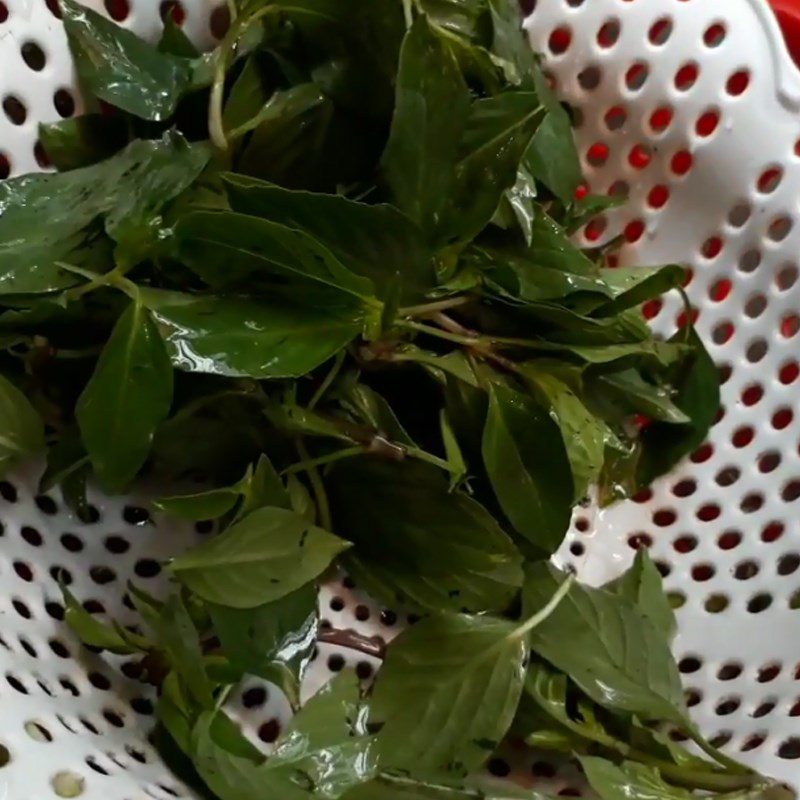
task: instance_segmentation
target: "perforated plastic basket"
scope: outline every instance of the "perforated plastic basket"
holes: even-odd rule
[[[650,546],[680,609],[676,649],[696,720],[731,752],[767,773],[800,785],[800,465],[795,404],[798,393],[800,185],[800,75],[785,50],[780,30],[764,0],[538,0],[526,21],[533,46],[542,52],[559,92],[577,111],[579,145],[591,191],[630,193],[626,206],[590,223],[579,235],[592,245],[624,233],[619,263],[685,262],[694,270],[687,290],[695,308],[698,329],[724,373],[723,410],[707,444],[644,495],[602,512],[591,507],[578,509],[559,560],[575,565],[584,581],[602,583],[629,563],[637,546]],[[81,646],[64,625],[56,574],[65,569],[75,595],[92,611],[133,621],[123,596],[128,579],[158,592],[160,563],[207,532],[147,516],[144,498],[111,499],[93,495],[97,521],[82,525],[59,505],[59,497],[36,497],[39,466],[32,464],[0,485],[0,764],[0,797],[10,800],[49,800],[60,795],[90,800],[165,800],[192,795],[168,772],[148,742],[154,700],[121,658],[100,657]],[[36,137],[38,123],[82,112],[66,41],[52,0],[0,1],[0,178],[48,167]],[[105,13],[149,39],[158,37],[163,15],[174,12],[196,44],[209,47],[225,26],[226,8],[206,0],[158,4],[157,0],[106,0]],[[326,590],[320,600],[323,620],[388,640],[404,621],[340,583]],[[253,740],[267,749],[289,714],[279,694],[255,679],[242,686],[230,708]],[[580,792],[575,772],[539,761],[528,752],[509,752],[508,760],[523,783],[573,796]],[[367,676],[379,660],[323,643],[305,688],[306,695],[346,662]],[[658,331],[669,335],[680,321],[677,302],[649,303],[645,313]]]

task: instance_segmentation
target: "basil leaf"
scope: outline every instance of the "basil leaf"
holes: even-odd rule
[[[215,705],[212,693],[212,685],[204,668],[198,632],[183,601],[178,593],[174,593],[166,601],[158,614],[151,612],[146,615],[145,619],[154,631],[171,667],[181,678],[194,700],[204,708],[211,708]],[[142,611],[144,604],[139,601],[137,608]]]
[[[156,508],[170,515],[194,521],[199,521],[216,519],[232,509],[239,499],[240,495],[236,487],[227,487],[198,493],[161,498],[153,503]]]
[[[715,419],[720,403],[718,371],[708,353],[694,330],[678,332],[670,341],[690,345],[691,352],[671,369],[665,377],[676,389],[676,393],[672,399],[676,407],[689,418],[690,422],[680,425],[655,424],[650,426],[641,434],[642,454],[638,467],[638,481],[640,485],[649,484],[658,476],[668,471],[683,457],[692,451],[702,443]]]
[[[440,228],[447,205],[450,201],[459,148],[469,112],[469,94],[455,59],[440,37],[434,32],[425,16],[418,16],[408,32],[401,48],[394,112],[389,140],[382,158],[382,167],[395,205],[430,235]],[[438,113],[445,106],[448,110],[447,114]]]
[[[493,33],[492,42],[492,52],[503,61],[505,77],[514,85],[534,88],[534,76],[537,65],[536,57],[527,38],[522,29],[522,16],[519,4],[513,0],[489,0],[488,4],[491,12]]]
[[[522,371],[533,391],[541,397],[552,418],[560,428],[572,472],[576,500],[584,497],[589,487],[599,479],[604,462],[608,428],[602,421],[589,411],[575,392],[568,384],[541,368],[534,362],[527,362]]]
[[[480,766],[497,747],[510,727],[522,690],[527,647],[525,634],[513,623],[492,618],[450,614],[437,614],[418,623],[394,640],[376,680],[370,708],[370,720],[384,723],[378,737],[382,765],[400,769],[430,770],[442,769],[461,774]]]
[[[160,52],[171,55],[189,59],[193,59],[198,57],[200,53],[192,43],[180,25],[176,22],[174,12],[170,12],[167,16],[157,48]]]
[[[299,683],[314,654],[318,630],[317,601],[317,589],[313,584],[309,584],[282,598],[250,609],[232,608],[215,604],[209,605],[209,611],[223,650],[233,666],[243,674],[253,674],[274,682],[281,687],[294,707],[299,706]]]
[[[223,122],[225,129],[229,131],[229,138],[240,136],[258,126],[259,117],[265,105],[269,102],[271,94],[270,89],[262,73],[260,59],[258,54],[251,54],[245,62],[241,72],[233,85],[225,102],[223,114]]]
[[[399,277],[403,297],[414,296],[431,288],[433,281],[430,252],[423,242],[421,231],[397,209],[388,205],[368,205],[339,196],[287,190],[275,185],[242,176],[231,174],[225,176],[225,183],[232,208],[236,211],[268,219],[310,235],[355,273],[368,279],[377,287],[379,296],[385,296]],[[357,229],[360,235],[351,235]]]
[[[133,638],[126,635],[116,626],[104,623],[84,609],[76,599],[66,588],[62,587],[64,598],[65,613],[64,620],[69,627],[85,644],[120,655],[129,655],[139,652],[143,649],[133,643]]]
[[[650,766],[629,761],[625,761],[618,765],[596,757],[582,757],[580,762],[590,784],[602,800],[618,800],[621,796],[633,800],[650,800],[654,798],[661,800],[690,800],[698,796],[694,792],[668,784],[662,777],[657,769]],[[707,796],[718,798],[728,798],[738,800],[792,800],[794,792],[783,784],[756,778],[744,784],[740,784],[740,791],[726,793],[727,782],[720,781],[721,793]]]
[[[370,387],[362,383],[358,383],[351,387],[341,396],[340,401],[344,408],[359,418],[366,424],[375,429],[378,433],[394,442],[405,445],[414,446],[414,442],[402,426],[388,402],[380,395]]]
[[[646,550],[640,549],[637,553],[633,565],[620,577],[603,587],[617,594],[639,610],[652,624],[655,628],[663,632],[666,637],[671,638],[676,632],[677,626],[673,609],[663,589],[661,575]]]
[[[81,248],[91,241],[89,226],[98,218],[106,217],[106,229],[110,236],[139,255],[158,230],[162,207],[196,179],[208,160],[209,152],[205,146],[189,145],[179,134],[168,132],[161,140],[137,140],[111,159],[89,167],[58,174],[30,175],[3,182],[0,188],[0,293],[23,293],[51,291],[76,284],[78,278],[60,268],[59,262],[75,263]]]
[[[252,134],[236,162],[236,171],[293,187],[302,187],[312,180],[322,158],[333,115],[333,104],[315,83],[309,83],[276,92],[246,127],[254,126]]]
[[[169,569],[174,576],[192,591],[208,601],[233,608],[252,608],[285,596],[321,574],[338,554],[350,546],[347,542],[308,522],[293,511],[275,507],[265,507],[255,511],[214,538],[199,545],[171,562]]]
[[[331,251],[310,236],[298,230],[260,218],[237,213],[200,211],[188,214],[179,220],[175,230],[176,244],[175,255],[199,274],[204,281],[216,288],[239,284],[265,273],[293,276],[315,281],[360,298],[373,297],[374,287],[369,279],[355,274],[340,262]]]
[[[138,302],[133,302],[119,319],[76,406],[76,415],[86,449],[99,481],[111,491],[121,491],[133,479],[148,457],[155,432],[159,425],[168,415],[172,400],[173,371],[162,339],[148,311]]]
[[[269,786],[275,797],[290,800],[305,800],[315,791],[333,800],[345,794],[348,789],[369,780],[375,770],[372,739],[363,734],[360,719],[358,684],[351,675],[343,673],[314,696],[295,717],[290,727],[277,743],[273,755],[265,762],[245,757],[221,746],[213,735],[213,717],[207,713],[200,716],[192,733],[193,755],[198,771],[208,785],[221,800],[264,800],[264,786]]]
[[[236,519],[241,519],[253,511],[264,506],[274,506],[287,509],[291,508],[290,497],[280,477],[266,454],[261,454],[254,470],[246,475],[239,485],[239,490],[242,496],[242,502],[237,512]]]
[[[540,552],[551,554],[560,546],[570,523],[574,490],[570,465],[560,431],[548,415],[523,395],[496,385],[489,393],[489,408],[483,435],[482,452],[488,476],[501,507],[517,531]]]
[[[418,777],[385,773],[373,780],[348,792],[341,800],[546,800],[545,795],[518,787],[510,783],[476,778],[469,778],[462,781],[454,781],[445,776]]]
[[[644,380],[634,368],[602,375],[594,379],[587,379],[587,394],[610,409],[607,418],[612,415],[619,418],[637,413],[662,422],[678,425],[692,422],[689,416],[680,409],[671,398],[671,388],[650,383]]]
[[[449,493],[447,480],[436,467],[410,460],[393,464],[362,457],[337,464],[326,478],[335,528],[354,542],[355,548],[344,558],[347,568],[359,584],[389,605],[397,603],[420,609],[468,610],[474,612],[505,609],[517,592],[521,581],[520,556],[514,545],[487,511],[477,502],[461,492]]]
[[[644,614],[621,597],[602,589],[594,589],[576,584],[571,587],[565,599],[545,621],[532,631],[530,643],[533,650],[558,669],[567,674],[594,701],[609,709],[635,714],[646,720],[662,720],[682,724],[686,719],[680,676],[668,646],[665,632],[657,629]],[[541,608],[563,581],[563,576],[553,568],[543,564],[530,566],[523,591],[524,609]]]
[[[111,156],[128,143],[128,130],[123,118],[94,113],[39,125],[39,139],[51,163],[61,172],[92,165]]]
[[[192,85],[192,68],[189,60],[170,55],[145,42],[132,32],[121,27],[99,14],[71,0],[63,0],[61,7],[64,24],[79,79],[94,96],[143,119],[162,122],[172,116],[179,100]]]
[[[493,97],[478,99],[472,103],[457,158],[451,197],[440,230],[440,238],[445,241],[456,239],[468,241],[476,236],[490,221],[505,191],[515,185],[518,165],[527,146],[540,123],[543,112],[534,92],[508,91]]]
[[[530,261],[544,267],[561,270],[566,273],[595,278],[599,277],[601,273],[588,257],[575,246],[564,229],[549,216],[541,207],[537,206],[537,212],[532,223],[531,242],[527,252]],[[607,293],[612,294],[613,290],[608,286]]]
[[[604,278],[615,293],[615,298],[595,309],[593,315],[599,317],[616,315],[625,310],[638,306],[647,301],[681,285],[685,278],[687,272],[677,264],[656,268],[635,268],[604,271]]]
[[[334,296],[330,293],[307,293],[301,302],[295,293],[273,292],[271,297],[257,300],[237,297],[206,297],[155,290],[142,290],[142,298],[161,327],[174,365],[187,372],[203,372],[218,375],[260,378],[300,377],[326,361],[349,343],[360,331],[362,312],[346,298]]]
[[[582,180],[582,173],[569,116],[559,103],[538,66],[533,73],[536,93],[547,110],[547,114],[536,132],[524,157],[524,163],[528,170],[543,183],[567,206],[573,201],[576,189]]]
[[[21,391],[6,378],[0,375],[0,419],[2,423],[2,431],[0,435],[0,472],[4,472],[21,459],[38,453],[45,448],[44,424],[38,413]]]

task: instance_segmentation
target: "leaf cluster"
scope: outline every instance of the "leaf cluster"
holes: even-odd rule
[[[163,746],[210,798],[487,799],[534,796],[471,779],[511,731],[541,748],[582,756],[587,777],[601,796],[684,798],[697,789],[764,799],[779,790],[708,746],[688,721],[668,640],[674,622],[654,567],[644,556],[616,586],[584,588],[545,564],[564,539],[573,506],[596,485],[604,502],[634,493],[701,443],[719,407],[716,369],[690,327],[666,342],[654,338],[638,312],[642,303],[682,284],[681,268],[607,269],[600,253],[578,250],[569,234],[607,201],[574,198],[581,177],[567,110],[554,99],[525,40],[513,0],[238,0],[227,36],[213,52],[199,55],[174,24],[154,47],[71,0],[62,0],[65,25],[77,70],[97,113],[42,128],[42,142],[60,173],[11,179],[0,186],[0,410],[6,423],[0,454],[3,467],[47,447],[43,489],[58,486],[80,516],[90,475],[108,492],[123,492],[142,474],[171,486],[202,480],[203,490],[160,498],[159,509],[190,520],[215,520],[220,533],[169,563],[177,589],[165,603],[133,590],[145,633],[99,621],[67,594],[67,619],[89,645],[139,657],[143,678],[158,686]],[[345,569],[376,598],[422,618],[396,641],[370,691],[343,675],[302,708],[267,760],[253,748],[221,709],[226,694],[247,673],[273,681],[298,708],[300,683],[319,634],[315,586],[336,566]],[[683,728],[710,756],[692,757],[663,734],[663,723]]]

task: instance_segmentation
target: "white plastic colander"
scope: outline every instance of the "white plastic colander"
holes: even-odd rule
[[[626,206],[590,223],[580,236],[597,245],[623,232],[627,242],[615,258],[626,264],[686,263],[694,270],[687,290],[698,315],[697,328],[723,371],[723,411],[706,445],[643,496],[605,511],[580,507],[559,559],[576,567],[583,580],[600,584],[628,565],[637,546],[650,546],[677,604],[680,632],[675,645],[695,718],[706,734],[764,772],[800,785],[800,437],[794,408],[799,384],[800,296],[797,283],[800,233],[800,79],[765,0],[538,0],[526,21],[533,47],[542,52],[559,93],[577,111],[579,145],[590,191],[630,193]],[[96,800],[161,800],[193,796],[163,765],[147,738],[153,724],[153,697],[120,658],[101,657],[81,646],[64,624],[57,574],[66,570],[74,593],[90,611],[133,622],[124,594],[129,580],[158,593],[160,562],[208,533],[147,515],[145,499],[92,497],[96,522],[81,524],[53,497],[36,496],[39,467],[33,463],[0,486],[0,799],[47,800],[62,796]],[[0,178],[48,167],[37,139],[37,124],[82,112],[82,106],[55,0],[3,0],[0,7]],[[218,1],[94,0],[87,3],[149,39],[157,38],[165,15],[173,12],[197,46],[210,47],[226,26],[226,10]],[[377,607],[351,585],[337,584],[322,592],[321,615],[333,626],[389,640],[404,624],[393,612]],[[243,684],[229,709],[254,741],[267,748],[289,716],[280,694],[260,680]],[[519,751],[491,765],[497,774],[513,770],[525,784],[569,796],[581,795],[575,772]],[[346,663],[368,676],[379,660],[323,642],[306,685],[307,695]],[[680,305],[667,298],[644,309],[659,333],[670,334],[679,323]]]

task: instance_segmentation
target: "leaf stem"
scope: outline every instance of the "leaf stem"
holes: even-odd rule
[[[399,309],[398,316],[404,317],[421,316],[426,316],[438,312],[462,306],[470,302],[472,298],[465,296],[459,296],[429,303],[406,307]]]
[[[333,365],[324,379],[312,397],[308,405],[309,410],[313,410],[328,390],[340,371],[346,356],[346,351],[342,350],[336,356]]]
[[[402,445],[407,455],[440,468],[445,471],[449,472],[453,471],[452,466],[446,461],[417,447],[408,445]]]
[[[514,636],[519,637],[524,636],[536,627],[544,622],[556,609],[567,594],[575,582],[575,576],[571,573],[559,587],[545,606],[527,620],[514,631]]]
[[[687,732],[694,743],[708,756],[722,766],[734,771],[738,774],[753,776],[756,774],[744,765],[722,752],[705,739],[697,727],[692,723],[688,725]]]
[[[356,446],[348,448],[344,448],[327,455],[311,459],[301,461],[293,464],[281,471],[280,475],[288,475],[310,470],[308,468],[315,468],[336,462],[340,460],[361,455],[368,452],[368,448],[361,446]]]
[[[318,471],[314,465],[305,466],[304,470],[308,476],[315,498],[321,526],[327,530],[332,530],[332,522],[329,503],[326,492]],[[307,462],[311,462],[310,455],[302,438],[298,438],[296,444],[297,449],[301,459]]]
[[[474,346],[482,341],[479,336],[465,336],[461,334],[456,334],[448,332],[434,326],[409,320],[400,320],[398,324],[402,327],[452,342],[469,346]]]

